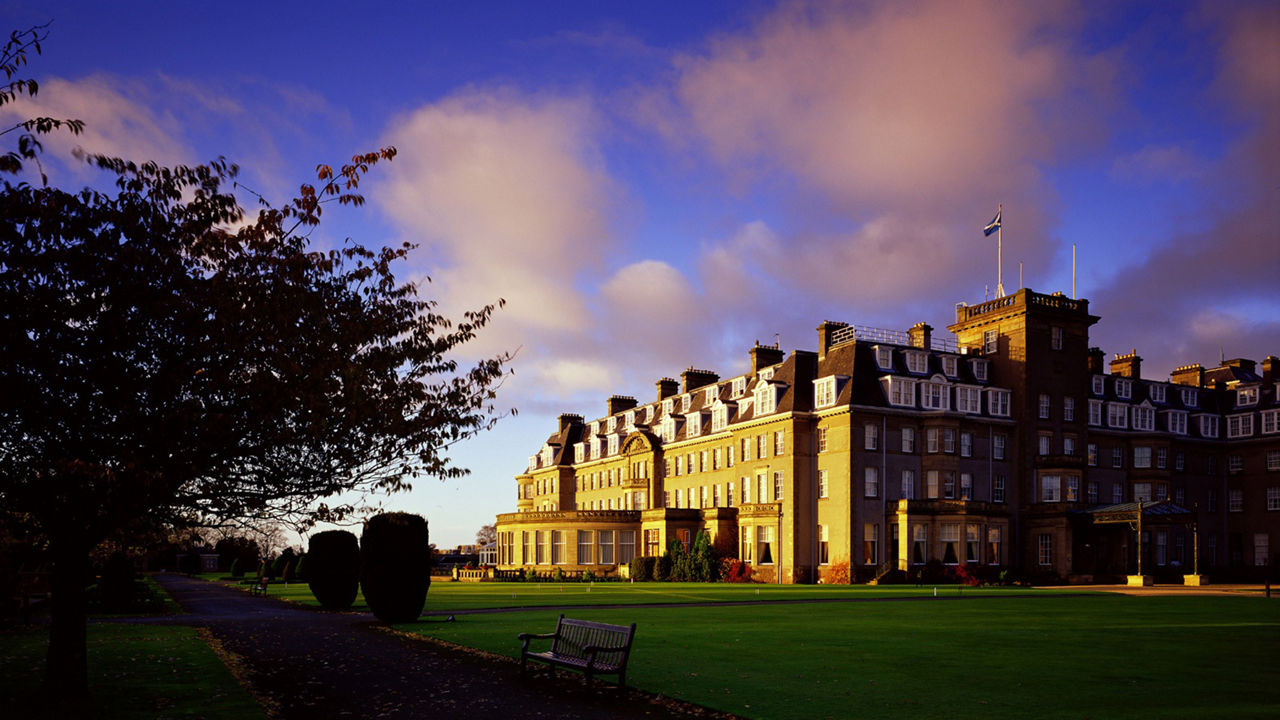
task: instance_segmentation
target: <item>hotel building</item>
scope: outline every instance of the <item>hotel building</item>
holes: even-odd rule
[[[950,337],[938,339],[924,322],[902,333],[829,321],[817,327],[817,351],[751,347],[749,371],[730,378],[690,367],[677,380],[662,378],[650,403],[619,395],[608,399],[605,416],[588,421],[568,413],[517,478],[517,512],[498,515],[498,570],[614,573],[637,555],[658,556],[674,538],[687,544],[704,529],[719,551],[750,563],[760,581],[789,583],[823,582],[836,564],[847,562],[855,579],[872,580],[894,570],[916,571],[935,558],[944,565],[986,565],[1079,582],[1113,580],[1136,573],[1200,573],[1244,577],[1260,576],[1271,562],[1271,544],[1280,538],[1280,409],[1276,358],[1228,361],[1217,367],[1179,366],[1166,381],[1144,380],[1137,352],[1117,355],[1107,364],[1101,351],[1089,346],[1089,301],[1023,291],[957,310]]]

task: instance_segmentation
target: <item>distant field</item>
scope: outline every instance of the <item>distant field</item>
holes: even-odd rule
[[[595,609],[573,611],[574,617],[639,626],[628,684],[743,716],[765,718],[1269,718],[1280,717],[1280,600],[1226,597],[1135,597],[1101,594],[1077,597],[1008,598],[967,590],[965,599],[792,605]],[[532,610],[521,612],[458,616],[456,623],[415,623],[402,629],[513,657],[518,656],[517,632],[550,632],[558,611]],[[457,586],[433,585],[429,608],[493,602],[498,591],[517,593],[513,601],[544,604],[560,596],[576,604],[585,593],[576,586]],[[708,600],[744,587],[667,586],[602,590],[598,584],[589,596],[616,602],[665,601],[667,593]],[[777,588],[775,597],[801,597],[812,593],[869,597],[921,592],[914,588]]]

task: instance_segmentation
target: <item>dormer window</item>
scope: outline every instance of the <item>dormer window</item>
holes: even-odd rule
[[[1093,375],[1091,389],[1093,395],[1100,396],[1104,395],[1105,391],[1104,382],[1104,376],[1100,375]]]
[[[981,413],[981,388],[970,386],[958,386],[956,389],[956,410],[963,413],[976,414]]]
[[[707,387],[704,392],[704,405],[710,405],[715,402],[718,396],[718,385],[712,385]]]
[[[927,372],[927,354],[923,352],[913,351],[907,351],[905,355],[908,372],[916,374],[923,374]]]
[[[718,432],[722,431],[727,427],[728,417],[728,406],[721,404],[714,407],[711,412],[712,418],[712,432]]]
[[[958,359],[954,356],[941,356],[943,372],[948,378],[955,378],[958,374]]]
[[[755,412],[756,415],[763,415],[772,413],[776,410],[777,388],[772,383],[765,382],[760,384],[754,392]]]
[[[775,368],[771,367],[763,369],[759,372],[759,379],[765,381],[769,381],[773,379],[774,375]]]
[[[915,389],[918,381],[913,379],[894,376],[887,376],[881,379],[885,386],[885,392],[890,404],[901,407],[916,407],[916,396]]]
[[[659,431],[660,436],[663,441],[669,443],[674,441],[677,428],[675,417],[667,416],[660,425]]]
[[[1117,397],[1124,399],[1130,399],[1132,396],[1132,381],[1128,379],[1118,378],[1114,380],[1114,388]]]
[[[554,451],[552,447],[545,445],[541,452],[541,463],[544,467],[548,466],[552,463]]]
[[[680,400],[681,408],[681,413],[688,413],[690,408],[691,399],[690,395],[686,394],[681,396]]]
[[[574,443],[574,453],[575,463],[580,463],[585,460],[586,452],[585,443]]]
[[[1187,421],[1187,413],[1184,411],[1166,411],[1167,430],[1172,433],[1182,435],[1186,435],[1188,426]]]
[[[1145,403],[1145,404],[1134,407],[1132,413],[1132,426],[1134,430],[1139,430],[1150,431],[1154,430],[1154,409]]]
[[[654,417],[655,411],[655,407],[651,405],[644,407],[644,418],[643,422],[646,424],[652,424]]]
[[[608,455],[615,455],[618,453],[619,443],[619,435],[610,435],[608,438]]]
[[[1218,417],[1211,415],[1203,415],[1199,417],[1200,435],[1207,438],[1216,438],[1218,435]]]
[[[664,415],[669,415],[673,412],[674,408],[674,398],[668,398],[663,401],[662,406],[662,411]]]
[[[690,438],[700,436],[703,422],[703,413],[697,412],[688,416],[686,423],[686,437]]]
[[[921,407],[925,409],[946,410],[950,407],[950,398],[949,385],[935,380],[935,381],[921,383],[921,390],[920,397]]]
[[[1198,394],[1197,390],[1190,388],[1181,388],[1181,399],[1184,406],[1189,407],[1197,407],[1198,403]]]
[[[1008,417],[1010,413],[1010,403],[1011,391],[1002,389],[987,389],[988,399],[988,410],[991,415],[1002,417]]]
[[[875,349],[877,366],[882,370],[892,370],[893,360],[892,347],[876,346]]]
[[[815,408],[825,408],[835,405],[838,391],[836,375],[827,377],[820,378],[814,382],[814,404]]]
[[[536,469],[538,465],[538,455],[532,455],[528,457],[528,470],[531,471]]]
[[[634,410],[626,412],[624,416],[624,428],[628,433],[633,429],[635,422],[636,414]]]
[[[599,436],[593,436],[589,442],[590,456],[592,460],[599,459],[601,452],[602,442]]]
[[[1121,403],[1107,403],[1108,415],[1108,426],[1114,428],[1128,428],[1128,406]]]
[[[1246,413],[1242,414],[1228,416],[1227,421],[1228,430],[1227,434],[1229,438],[1248,437],[1254,435],[1254,418],[1252,413]]]
[[[599,434],[600,430],[600,425],[599,421],[593,421],[589,426],[589,435],[595,435]]]
[[[973,374],[976,380],[984,382],[988,380],[988,374],[989,370],[988,361],[980,359],[974,359],[970,361]]]
[[[616,428],[616,417],[611,416],[607,419],[606,424],[606,433],[613,433]]]
[[[1152,402],[1161,403],[1166,403],[1166,385],[1157,383],[1149,386],[1149,394]]]
[[[746,377],[741,377],[732,379],[731,394],[733,398],[741,397],[746,391]]]
[[[1257,405],[1259,397],[1259,389],[1256,385],[1252,387],[1243,387],[1236,390],[1236,406],[1239,407]]]

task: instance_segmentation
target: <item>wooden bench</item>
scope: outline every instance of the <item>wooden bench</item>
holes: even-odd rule
[[[259,582],[251,586],[250,590],[251,596],[256,596],[267,597],[267,593],[268,581],[264,579]]]
[[[626,667],[635,632],[636,625],[624,626],[569,619],[560,614],[555,633],[543,634],[520,633],[516,638],[522,641],[521,656],[521,676],[525,676],[528,659],[544,662],[553,667],[559,666],[584,672],[584,682],[588,684],[594,676],[601,674],[618,676],[619,692],[625,688]],[[530,640],[552,640],[551,649],[546,652],[533,652],[529,650]]]

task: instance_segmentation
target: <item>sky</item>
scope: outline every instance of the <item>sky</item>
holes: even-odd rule
[[[900,2],[578,2],[260,3],[0,1],[0,13],[14,30],[53,21],[43,51],[27,68],[42,85],[35,101],[0,107],[4,124],[37,114],[84,119],[85,134],[46,142],[51,183],[79,186],[101,179],[65,158],[72,148],[170,164],[227,158],[243,167],[243,185],[280,204],[324,164],[391,144],[399,154],[361,184],[369,204],[327,215],[315,243],[418,244],[400,273],[452,315],[503,299],[506,306],[459,360],[516,352],[498,405],[519,411],[451,452],[472,475],[460,480],[417,479],[412,491],[383,499],[384,507],[424,514],[440,547],[472,542],[479,527],[516,508],[515,480],[566,411],[599,418],[613,393],[652,400],[655,381],[693,366],[731,376],[745,371],[755,341],[812,351],[819,322],[831,320],[902,330],[923,319],[942,333],[957,305],[995,296],[997,239],[981,232],[1002,204],[1004,288],[1073,294],[1084,297],[1101,319],[1090,340],[1109,354],[1138,350],[1147,379],[1165,379],[1176,365],[1280,354],[1280,4],[1273,2],[1002,2],[991,0]]]

